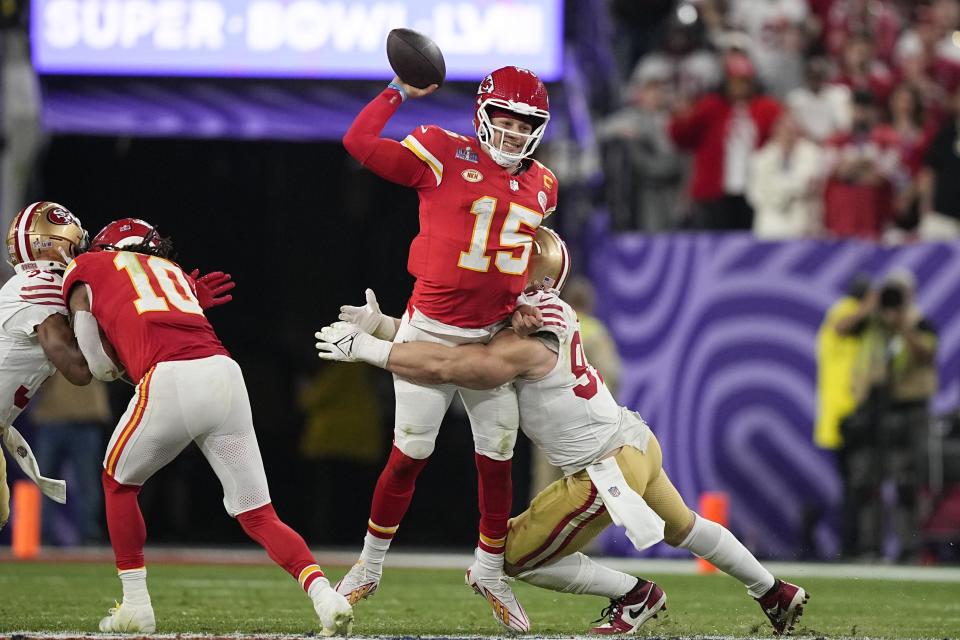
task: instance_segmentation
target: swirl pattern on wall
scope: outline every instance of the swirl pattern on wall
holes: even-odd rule
[[[935,413],[955,408],[960,395],[960,244],[927,244],[892,248],[856,241],[758,242],[747,234],[627,235],[615,236],[600,232],[592,239],[589,272],[597,288],[597,311],[611,329],[625,363],[618,400],[646,417],[664,448],[664,465],[684,499],[695,508],[702,491],[726,491],[730,498],[730,528],[754,551],[763,556],[792,557],[799,552],[803,513],[810,506],[837,507],[840,488],[832,456],[814,447],[812,440],[816,394],[815,336],[826,310],[842,295],[852,276],[861,271],[880,279],[893,268],[907,268],[917,276],[919,306],[939,329],[940,388],[934,402]],[[815,531],[817,546],[827,551],[837,548],[837,533],[827,519]],[[604,548],[611,553],[634,553],[623,534],[613,529],[605,534]],[[670,553],[659,545],[653,553]]]

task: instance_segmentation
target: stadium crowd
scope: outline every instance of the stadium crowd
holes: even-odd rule
[[[617,96],[600,105],[597,137],[606,185],[604,194],[616,228],[655,232],[676,229],[752,229],[760,239],[778,239],[817,236],[874,238],[892,242],[960,237],[960,192],[948,176],[960,166],[956,117],[960,107],[960,4],[957,0],[683,0],[679,2],[609,3],[619,44],[614,52],[623,80]]]

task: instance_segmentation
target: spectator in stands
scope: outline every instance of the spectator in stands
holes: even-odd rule
[[[702,229],[752,229],[753,211],[745,197],[750,157],[754,149],[765,143],[782,109],[777,101],[758,92],[753,64],[743,52],[731,51],[725,57],[725,83],[722,92],[705,95],[688,108],[678,108],[670,122],[670,134],[677,146],[694,153],[690,190],[693,207],[691,226]]]
[[[846,43],[840,61],[840,67],[838,75],[834,78],[834,82],[848,86],[854,92],[867,92],[872,94],[879,103],[884,104],[894,82],[893,77],[887,65],[875,57],[875,49],[872,37],[869,33],[863,32],[851,36]]]
[[[929,403],[937,389],[936,353],[938,340],[935,328],[914,303],[915,279],[909,271],[897,270],[886,277],[877,296],[868,296],[848,328],[849,333],[860,335],[862,340],[852,377],[854,393],[858,400],[857,410],[843,424],[843,438],[852,448],[848,458],[854,511],[858,518],[859,555],[875,558],[883,553],[885,525],[882,490],[884,483],[892,483],[896,491],[891,525],[898,541],[897,558],[902,561],[915,561],[919,547],[919,490],[929,419]]]
[[[960,154],[960,86],[953,92],[951,116],[946,119],[935,134],[923,159],[923,166],[918,177],[922,216],[918,233],[922,239],[947,241],[960,238]]]
[[[851,116],[851,93],[849,87],[828,81],[832,73],[828,59],[813,56],[806,64],[806,85],[790,92],[787,98],[787,104],[805,135],[815,142],[821,143],[834,136],[849,131]]]
[[[932,59],[942,65],[960,65],[960,47],[957,47],[953,39],[954,32],[960,29],[960,0],[934,0],[929,6],[921,6],[918,10],[917,18],[911,27],[902,33],[896,44],[896,53],[901,56],[922,49],[929,51],[932,55]]]
[[[760,149],[754,152],[751,158],[747,190],[747,197],[754,210],[753,232],[759,239],[774,240],[812,236],[820,227],[822,197],[823,155],[820,146],[803,137],[793,116],[786,110],[776,123],[770,141]]]
[[[835,136],[826,144],[826,158],[827,178],[824,193],[824,227],[835,235],[877,238],[893,215],[893,190],[890,177],[897,164],[896,151],[877,136],[878,112],[873,95],[868,92],[859,91],[854,94],[851,129],[849,133]]]
[[[743,30],[749,37],[749,46],[747,50],[752,60],[756,61],[759,79],[768,92],[779,99],[785,98],[792,90],[801,86],[804,79],[804,57],[809,37],[808,25],[812,22],[808,0],[728,0],[728,23],[735,29]]]
[[[67,477],[69,486],[69,503],[61,505],[49,500],[42,500],[42,537],[45,544],[60,545],[77,543],[92,544],[103,542],[102,513],[101,465],[107,425],[113,425],[113,415],[110,409],[106,385],[96,379],[86,386],[75,386],[58,373],[44,384],[37,398],[30,404],[29,411],[35,430],[33,447],[40,468],[53,477]]]
[[[948,14],[944,17],[942,12],[925,8],[919,12],[917,21],[901,38],[898,43],[896,57],[896,73],[900,83],[908,84],[920,93],[925,107],[932,117],[942,116],[950,93],[960,84],[960,60],[956,58],[960,51],[953,41],[953,28],[948,26],[952,21]],[[940,5],[946,7],[957,6],[954,4]]]
[[[601,122],[597,128],[597,139],[602,148],[606,181],[606,200],[611,212],[614,228],[618,230],[638,229],[647,232],[656,232],[676,228],[679,217],[680,193],[686,171],[686,161],[675,148],[667,132],[670,109],[672,73],[665,60],[650,56],[639,62],[627,89],[628,104]]]
[[[892,92],[888,101],[888,122],[878,128],[877,136],[881,141],[881,145],[894,149],[896,162],[890,175],[894,196],[894,219],[899,232],[914,230],[919,222],[919,205],[920,199],[917,179],[924,153],[929,142],[929,136],[925,128],[925,118],[922,100],[918,92],[908,85],[900,84]]]
[[[681,21],[675,11],[663,27],[662,46],[648,54],[640,62],[663,65],[670,69],[670,83],[673,94],[689,101],[695,100],[717,87],[723,79],[723,72],[719,56],[708,46],[704,30],[705,7],[701,6],[698,19],[688,23]],[[693,5],[687,5],[687,9],[693,9]]]
[[[833,0],[827,12],[823,32],[827,52],[835,59],[841,58],[850,40],[867,33],[874,46],[876,57],[887,62],[891,61],[898,36],[902,30],[904,17],[893,2],[889,0]]]
[[[858,535],[847,460],[856,442],[844,442],[840,425],[851,416],[857,405],[857,400],[853,393],[852,375],[861,344],[861,334],[854,329],[863,322],[873,303],[863,304],[868,295],[876,297],[876,292],[871,292],[870,278],[862,274],[853,278],[845,294],[828,309],[818,331],[816,341],[817,379],[817,411],[813,437],[816,446],[836,454],[837,467],[843,488],[841,498],[841,557],[852,557],[856,554]],[[813,505],[807,521],[806,534],[808,547],[813,548],[813,530],[822,517],[824,509],[822,505]]]

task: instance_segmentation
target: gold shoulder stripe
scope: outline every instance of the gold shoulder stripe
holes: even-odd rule
[[[443,171],[443,164],[424,147],[421,142],[411,135],[409,135],[400,143],[407,148],[422,161],[429,166],[435,176],[437,186],[441,183]]]

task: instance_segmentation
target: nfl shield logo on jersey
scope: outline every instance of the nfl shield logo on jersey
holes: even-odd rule
[[[617,486],[612,486],[608,489],[608,493],[615,498],[620,496],[620,491]]]
[[[511,179],[509,184],[512,191],[519,191],[519,184],[517,180],[513,179]]]

